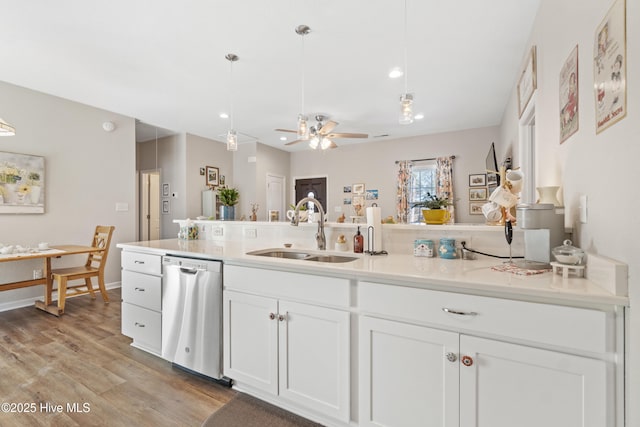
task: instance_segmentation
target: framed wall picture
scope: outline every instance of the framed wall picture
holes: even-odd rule
[[[469,191],[469,201],[483,201],[487,200],[487,188],[483,187],[481,188],[470,188]]]
[[[219,169],[215,167],[207,166],[206,167],[206,171],[205,175],[206,181],[206,185],[212,187],[216,187],[220,185],[219,180]]]
[[[45,157],[5,152],[0,152],[0,213],[17,214],[39,214],[44,213],[45,183]]]
[[[527,106],[537,86],[537,81],[536,46],[532,46],[527,56],[525,65],[517,85],[518,103],[518,111],[519,117],[521,117]]]
[[[472,215],[483,215],[482,208],[482,206],[486,203],[484,202],[470,202],[469,205],[469,214]]]
[[[487,185],[486,180],[486,174],[470,174],[469,177],[469,186],[472,187],[484,187]]]
[[[357,184],[353,184],[352,187],[352,193],[357,194],[364,194],[365,190],[365,184],[363,183],[359,183]]]
[[[625,0],[616,0],[602,22],[596,30],[594,45],[594,88],[596,111],[596,134],[619,121],[626,116],[626,31]]]
[[[560,143],[562,143],[577,131],[579,126],[578,79],[578,47],[577,44],[570,54],[560,72],[559,90],[560,104]]]

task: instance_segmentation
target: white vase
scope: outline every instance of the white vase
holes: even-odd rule
[[[562,206],[562,203],[558,200],[557,195],[558,191],[560,187],[558,186],[548,186],[544,187],[536,187],[539,194],[539,198],[538,203],[543,204],[552,204],[557,207]]]
[[[15,203],[17,198],[17,184],[15,183],[4,183],[5,192],[4,197],[4,203]]]
[[[31,187],[30,200],[32,204],[38,204],[40,197],[41,191],[41,187],[39,186],[34,185],[32,186]]]

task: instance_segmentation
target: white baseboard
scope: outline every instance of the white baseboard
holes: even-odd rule
[[[24,307],[29,306],[33,306],[37,300],[42,300],[44,296],[37,296],[28,298],[0,303],[0,312],[2,312]],[[121,287],[121,281],[106,284],[105,286],[107,290],[119,288]],[[52,300],[57,301],[57,291],[52,292]],[[74,296],[68,297],[73,298]]]

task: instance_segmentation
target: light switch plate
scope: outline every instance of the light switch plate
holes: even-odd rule
[[[587,195],[581,195],[579,198],[579,219],[581,223],[586,224],[587,222]]]
[[[117,202],[115,206],[115,210],[119,212],[125,212],[129,210],[128,205],[128,203],[121,202]]]

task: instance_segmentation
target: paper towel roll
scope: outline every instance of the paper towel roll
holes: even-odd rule
[[[368,239],[365,245],[365,250],[378,251],[382,250],[382,234],[381,211],[381,207],[366,207],[367,229],[365,235]],[[372,239],[372,243],[368,241],[370,239]]]

